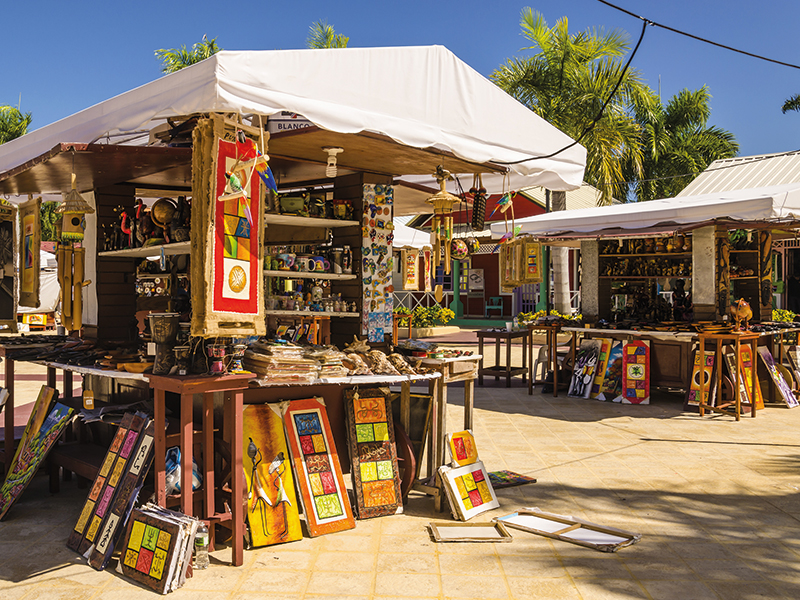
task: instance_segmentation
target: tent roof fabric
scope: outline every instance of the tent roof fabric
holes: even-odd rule
[[[440,45],[418,47],[267,51],[221,52],[204,61],[117,96],[0,146],[0,173],[31,160],[63,142],[89,143],[124,132],[149,130],[169,117],[211,112],[269,115],[284,111],[296,112],[321,128],[341,133],[376,132],[408,146],[420,148],[438,147],[466,160],[501,164],[554,153],[573,141],[492,83]],[[551,158],[530,160],[509,167],[515,172],[535,176],[535,184],[557,190],[575,189],[581,185],[586,159],[586,149],[577,145]]]
[[[643,231],[652,228],[695,225],[721,219],[732,221],[784,223],[800,220],[800,182],[776,186],[650,201],[638,203],[631,203],[570,211],[554,212],[515,221],[522,233],[544,236],[594,233],[602,236],[606,230],[634,230]],[[505,233],[503,223],[491,225],[494,238],[499,238]]]

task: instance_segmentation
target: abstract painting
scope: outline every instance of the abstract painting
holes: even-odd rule
[[[308,399],[288,401],[280,404],[286,430],[289,446],[309,534],[312,537],[354,528],[355,524],[323,399],[317,397]]]
[[[20,260],[19,305],[28,307],[37,308],[40,303],[40,256],[41,234],[41,218],[40,214],[41,196],[18,205],[21,225],[20,246]]]
[[[709,406],[714,406],[716,397],[716,384],[714,376],[714,369],[715,351],[704,351],[701,367],[701,355],[700,351],[695,351],[694,356],[692,376],[690,381],[690,385],[686,395],[684,410],[689,409],[691,407],[698,407],[701,402],[700,397],[701,381],[703,388],[702,404]]]
[[[10,508],[23,492],[72,416],[73,409],[56,402],[51,411],[50,406],[56,391],[52,388],[43,386],[35,403],[30,417],[22,436],[0,492],[0,519],[4,518]]]
[[[343,398],[348,434],[353,488],[355,493],[356,511],[359,519],[395,514],[401,502],[400,482],[394,434],[394,429],[389,394],[378,389],[354,390],[344,390]]]
[[[741,345],[739,353],[739,366],[743,381],[746,385],[748,392],[748,398],[752,395],[753,383],[753,372],[755,364],[750,345]],[[755,385],[755,400],[754,404],[755,408],[759,410],[764,408],[764,403],[759,381],[756,374]],[[753,404],[751,400],[751,409]]]
[[[455,468],[444,466],[438,468],[442,483],[449,501],[454,518],[465,521],[479,514],[500,507],[498,502],[483,463],[479,461],[473,464]]]
[[[600,338],[601,344],[600,352],[590,393],[590,398],[597,398],[601,391],[602,385],[605,377],[611,350],[613,344],[613,340],[609,338]]]
[[[625,404],[649,404],[650,392],[650,342],[645,340],[634,340],[626,343],[623,348],[623,376],[621,402]]]
[[[798,406],[798,401],[794,394],[777,367],[773,357],[768,348],[762,346],[758,346],[757,351],[763,362],[767,368],[772,379],[777,388],[782,399],[790,409]]]
[[[243,413],[243,446],[244,468],[247,491],[247,515],[252,546],[257,547],[300,540],[302,535],[298,503],[284,429],[284,423],[279,413],[280,407],[276,405],[259,404],[245,406]]]
[[[584,339],[581,343],[575,357],[575,362],[573,372],[568,391],[568,396],[583,398],[588,398],[591,392],[595,371],[598,361],[602,344],[601,340],[597,339]]]
[[[478,461],[478,455],[477,448],[473,434],[470,430],[447,434],[447,442],[451,457],[451,462],[453,467],[463,466],[472,464]]]
[[[620,396],[622,383],[623,361],[622,351],[623,347],[623,342],[614,342],[610,350],[607,365],[599,393],[597,394],[596,399],[602,401],[612,401]]]
[[[140,435],[146,424],[147,415],[143,413],[126,413],[110,445],[85,502],[76,524],[67,541],[67,547],[81,554],[85,554],[99,539],[98,533],[102,531],[101,526],[114,505],[115,495],[125,474],[129,467],[128,462],[134,454]]]

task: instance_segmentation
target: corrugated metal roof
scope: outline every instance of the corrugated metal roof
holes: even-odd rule
[[[676,196],[680,197],[764,187],[800,182],[800,152],[789,152],[785,153],[723,159],[712,162],[706,170],[695,178],[692,182]]]

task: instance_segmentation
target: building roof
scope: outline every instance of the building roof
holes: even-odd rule
[[[760,188],[800,182],[800,152],[788,152],[782,153],[715,160],[684,189],[676,197],[693,196],[747,189]]]

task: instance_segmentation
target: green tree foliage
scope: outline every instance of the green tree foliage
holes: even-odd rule
[[[336,34],[333,26],[328,24],[327,21],[318,21],[313,23],[310,27],[309,35],[306,42],[307,48],[313,49],[336,48],[346,48],[350,38],[341,34]]]
[[[41,237],[41,241],[58,241],[55,224],[60,215],[55,212],[60,203],[58,202],[42,202],[40,209]]]
[[[155,51],[155,56],[162,61],[162,72],[167,73],[172,73],[199,62],[208,58],[222,50],[216,43],[216,37],[210,40],[204,35],[201,41],[193,45],[191,50],[187,50],[186,46],[182,44],[181,48],[161,49]]]
[[[610,32],[590,30],[570,34],[567,17],[561,19],[551,28],[541,14],[526,7],[522,13],[522,33],[533,45],[522,49],[536,52],[531,57],[510,59],[493,73],[491,78],[497,85],[568,135],[577,139],[589,128],[620,79],[621,83],[599,120],[581,140],[587,151],[585,181],[600,189],[607,204],[613,196],[621,197],[625,187],[616,183],[623,181],[624,165],[630,164],[640,168],[642,156],[639,140],[640,129],[630,108],[634,105],[644,106],[653,99],[650,88],[642,82],[639,72],[629,68],[623,76],[624,58],[630,48],[626,34],[618,30]]]
[[[711,112],[710,103],[711,95],[705,86],[693,91],[684,89],[670,99],[666,106],[653,93],[653,99],[644,106],[635,107],[636,119],[641,129],[642,164],[629,164],[626,170],[626,178],[631,182],[629,192],[640,201],[671,197],[676,195],[714,160],[737,156],[740,146],[731,132],[707,124]]]
[[[785,101],[782,107],[782,111],[784,114],[789,111],[800,111],[800,94],[796,94]]]
[[[25,134],[32,121],[32,117],[31,113],[23,113],[18,108],[7,105],[0,105],[0,144],[8,142]]]

